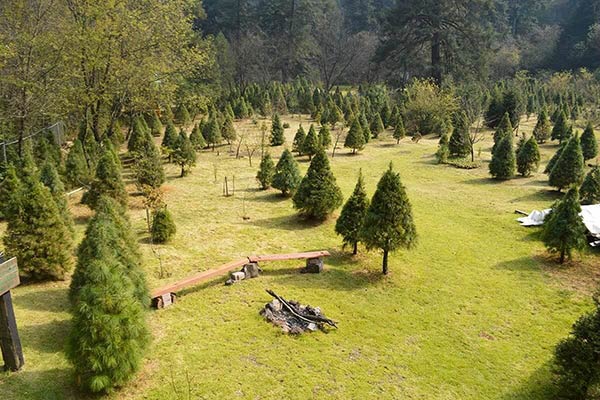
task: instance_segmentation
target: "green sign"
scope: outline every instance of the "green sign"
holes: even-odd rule
[[[13,258],[0,264],[0,295],[4,294],[20,284],[17,262],[17,258]]]

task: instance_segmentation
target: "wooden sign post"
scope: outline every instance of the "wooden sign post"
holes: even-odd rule
[[[0,258],[0,345],[4,362],[4,369],[8,370],[17,371],[21,369],[24,364],[24,360],[16,323],[11,294],[10,290],[20,284],[16,257],[4,262]]]

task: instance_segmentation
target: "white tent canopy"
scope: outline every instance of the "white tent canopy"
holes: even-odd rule
[[[582,206],[582,211],[580,214],[584,224],[590,233],[592,235],[600,239],[600,203],[595,205]],[[536,210],[532,211],[528,216],[519,218],[516,220],[523,226],[537,226],[542,225],[546,216],[550,213],[551,209],[541,210],[543,211]]]

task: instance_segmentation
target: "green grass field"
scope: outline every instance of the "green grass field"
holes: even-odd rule
[[[520,228],[513,210],[546,209],[558,196],[546,185],[547,177],[542,174],[501,183],[489,180],[488,171],[490,137],[479,145],[484,166],[472,171],[436,165],[433,157],[438,139],[425,138],[416,144],[407,139],[397,146],[389,139],[373,140],[361,154],[351,157],[348,150],[339,150],[331,164],[345,198],[349,197],[361,167],[370,195],[391,160],[411,198],[420,241],[416,250],[397,252],[390,257],[390,277],[381,276],[381,254],[360,249],[356,259],[340,248],[341,240],[334,233],[335,217],[317,226],[298,219],[290,200],[279,197],[275,190],[260,191],[254,178],[261,156],[255,154],[251,168],[247,158],[235,159],[224,145],[218,152],[202,152],[191,175],[179,179],[176,166],[167,166],[166,200],[179,230],[172,244],[153,248],[148,244],[145,217],[139,196],[131,199],[131,219],[141,240],[150,287],[154,288],[242,256],[265,253],[327,249],[333,253],[322,275],[299,275],[300,262],[264,263],[262,277],[225,288],[222,278],[181,293],[175,307],[148,313],[154,340],[141,373],[128,387],[108,397],[116,399],[304,399],[308,398],[453,399],[546,399],[552,392],[551,358],[555,344],[567,335],[573,322],[592,305],[588,295],[596,286],[598,254],[584,253],[566,268],[559,268],[547,255],[535,229]],[[19,287],[12,292],[27,364],[21,373],[0,374],[1,399],[65,399],[86,398],[74,389],[73,373],[63,353],[70,322],[66,293],[68,281]],[[269,287],[286,298],[321,307],[328,316],[339,322],[339,329],[291,338],[262,320],[258,310],[271,299],[264,289]],[[72,205],[81,237],[89,213],[74,201]],[[236,195],[225,199],[222,194],[223,177],[235,178]],[[298,125],[298,117],[287,119],[292,125],[286,132],[289,144]],[[551,144],[542,146],[544,165],[557,147]],[[237,131],[255,129],[246,122]],[[159,255],[165,275],[160,279]],[[531,131],[533,120],[523,123]],[[301,158],[303,172],[309,163]]]

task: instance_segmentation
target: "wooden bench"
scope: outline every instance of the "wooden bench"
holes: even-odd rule
[[[304,259],[309,260],[320,259],[331,255],[328,251],[316,251],[308,252],[283,254],[261,255],[255,255],[227,263],[216,268],[201,272],[182,280],[155,290],[151,292],[152,306],[159,309],[166,307],[172,304],[176,301],[176,293],[181,290],[207,281],[213,278],[224,275],[249,263],[256,263],[272,261],[282,261]]]

